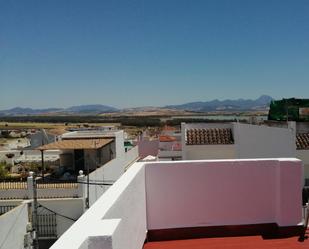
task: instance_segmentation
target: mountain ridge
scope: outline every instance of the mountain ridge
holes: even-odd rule
[[[105,113],[116,112],[120,110],[116,108],[111,106],[98,104],[94,104],[92,105],[81,105],[73,106],[66,108],[52,108],[38,109],[28,108],[16,107],[6,110],[1,110],[0,112],[0,116],[8,116],[27,115],[35,115],[52,114],[56,114],[54,115],[61,114],[96,114]]]
[[[201,112],[218,111],[233,111],[266,110],[269,106],[269,105],[273,98],[267,95],[261,95],[260,97],[254,100],[250,99],[242,99],[242,98],[235,100],[225,99],[227,100],[218,100],[218,99],[202,102],[204,101],[191,102],[183,104],[177,105],[170,105],[164,106],[167,108],[178,109],[189,111],[197,111]]]
[[[0,116],[36,115],[73,115],[88,114],[95,115],[99,114],[108,113],[123,112],[129,110],[134,111],[159,109],[170,109],[188,111],[200,112],[223,111],[248,111],[267,110],[268,107],[273,98],[267,95],[261,95],[260,97],[254,100],[250,99],[244,99],[240,98],[235,100],[228,99],[224,100],[220,100],[216,99],[208,101],[201,101],[191,102],[183,104],[177,105],[168,105],[161,107],[148,106],[142,107],[128,108],[124,108],[120,109],[107,105],[97,104],[83,105],[79,105],[73,106],[66,108],[54,108],[36,109],[30,108],[16,107],[6,110],[0,110]]]

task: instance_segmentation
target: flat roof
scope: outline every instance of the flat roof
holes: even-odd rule
[[[242,236],[240,237],[229,237],[207,238],[196,239],[180,240],[162,241],[152,242],[148,242],[144,245],[143,249],[203,249],[207,248],[212,249],[241,249],[245,248],[254,249],[302,249],[309,248],[309,240],[299,241],[299,236],[292,236],[268,238],[263,238],[263,236]],[[309,231],[307,228],[307,235]]]
[[[113,141],[113,139],[73,139],[69,140],[62,140],[48,144],[41,146],[36,149],[41,150],[48,150],[61,149],[59,150],[68,149],[97,149],[105,146]]]

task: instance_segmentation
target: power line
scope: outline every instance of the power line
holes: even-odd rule
[[[76,183],[90,185],[105,186],[111,186],[114,184],[110,183],[100,183],[88,182],[90,183],[84,182],[78,182]]]
[[[70,220],[74,221],[74,222],[78,220],[76,219],[74,219],[70,217],[66,216],[55,211],[50,209],[45,206],[43,206],[40,202],[39,207],[42,207],[51,212],[57,215]]]

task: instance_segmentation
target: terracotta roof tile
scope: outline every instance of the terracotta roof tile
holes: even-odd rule
[[[38,150],[42,150],[65,149],[95,149],[100,148],[112,142],[114,140],[112,139],[72,139],[68,140],[63,140],[44,145],[37,148]]]
[[[164,135],[160,135],[159,137],[159,141],[162,142],[172,142],[177,140],[174,136]]]
[[[186,144],[189,145],[209,145],[228,144],[234,144],[233,136],[232,134],[232,130],[229,128],[212,128],[208,129],[188,129],[186,133]]]
[[[309,133],[298,133],[296,136],[296,145],[298,150],[309,150]]]

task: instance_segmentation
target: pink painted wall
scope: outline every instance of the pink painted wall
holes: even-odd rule
[[[149,155],[156,156],[158,155],[159,144],[159,140],[141,140],[137,142],[138,147],[139,151],[139,156],[142,158],[144,158]]]
[[[174,163],[167,162],[153,163],[146,164],[145,176],[146,180],[147,219],[148,229],[159,229],[185,227],[249,224],[268,223],[275,222],[282,226],[296,225],[301,221],[301,189],[302,167],[301,161],[294,159],[276,160],[268,159],[251,160],[228,160],[198,161],[190,162],[186,161]]]

